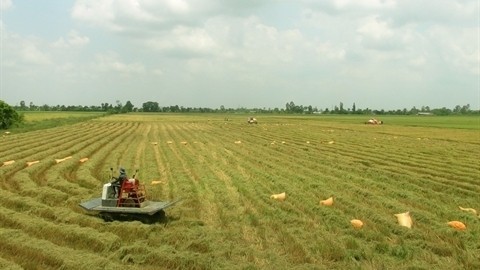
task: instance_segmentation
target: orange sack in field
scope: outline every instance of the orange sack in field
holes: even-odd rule
[[[466,229],[466,225],[463,223],[459,221],[451,221],[447,223],[449,226],[457,230],[464,230]]]

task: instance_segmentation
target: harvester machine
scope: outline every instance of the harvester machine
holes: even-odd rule
[[[120,169],[120,175],[117,179],[113,175],[113,168],[111,168],[111,181],[103,185],[102,196],[78,204],[86,210],[97,214],[106,221],[121,220],[139,220],[145,223],[153,223],[161,221],[165,218],[165,209],[171,207],[182,199],[178,199],[173,201],[152,201],[148,200],[144,184],[143,184],[136,178],[137,170],[131,178],[128,178],[124,169]]]

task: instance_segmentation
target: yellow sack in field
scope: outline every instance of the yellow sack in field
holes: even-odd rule
[[[26,162],[27,167],[31,166],[40,162],[41,161],[38,160],[34,161]]]
[[[286,198],[286,193],[284,192],[279,194],[274,194],[269,197],[272,199],[278,200],[280,201],[284,201]]]
[[[57,164],[64,161],[72,158],[72,156],[70,156],[60,159],[55,159],[55,161]]]
[[[477,211],[475,209],[471,208],[464,208],[460,206],[459,205],[459,209],[463,211],[470,212],[476,215],[477,215]]]
[[[408,210],[407,212],[403,213],[395,214],[395,215],[397,218],[399,225],[409,228],[413,225],[413,222],[411,218],[410,213]]]
[[[357,219],[352,219],[350,222],[354,228],[358,229],[362,228],[364,224],[361,220]]]
[[[333,197],[330,197],[330,198],[323,200],[320,201],[320,205],[330,206],[333,205],[334,201]]]
[[[164,182],[160,180],[152,180],[151,183],[152,185],[163,184],[164,184]]]
[[[11,165],[11,164],[15,163],[15,160],[9,160],[11,161],[7,161],[3,162],[3,166]]]

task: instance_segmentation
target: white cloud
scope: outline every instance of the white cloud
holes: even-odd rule
[[[409,60],[409,64],[412,66],[417,67],[424,66],[426,63],[427,62],[425,56],[421,55],[422,56],[418,56]]]
[[[172,0],[163,1],[147,0],[121,0],[117,1],[111,0],[77,0],[72,10],[72,17],[80,21],[86,22],[105,29],[123,33],[127,33],[132,30],[148,33],[162,31],[165,26],[173,26],[186,23],[196,19],[203,9],[202,4],[196,1]],[[193,2],[197,7],[193,8],[189,2]],[[208,0],[204,3],[208,6]]]
[[[261,1],[248,4],[240,1],[230,4],[214,0],[207,1],[183,0],[155,1],[151,0],[125,1],[107,1],[79,0],[74,5],[72,16],[76,19],[94,24],[121,36],[129,43],[144,46],[147,50],[159,51],[167,55],[179,57],[218,57],[227,61],[239,61],[254,64],[274,66],[278,62],[296,61],[299,54],[307,54],[306,50],[321,57],[326,57],[339,59],[344,57],[345,53],[344,48],[338,49],[327,41],[320,41],[308,38],[302,35],[302,31],[296,28],[281,30],[264,22],[257,16],[238,17],[228,15],[260,5]],[[232,6],[237,7],[237,11],[232,11]]]
[[[389,38],[393,36],[393,32],[389,27],[387,22],[380,20],[378,15],[374,15],[366,18],[362,20],[361,24],[357,30],[357,32],[365,36],[378,40]]]
[[[102,72],[113,72],[122,74],[126,75],[133,74],[139,74],[145,72],[145,68],[143,64],[139,63],[126,63],[120,60],[118,54],[111,52],[102,54],[98,54],[95,58],[95,65],[94,63],[95,70]]]
[[[330,59],[337,60],[342,60],[345,58],[346,54],[346,49],[342,46],[344,45],[336,45],[329,42],[325,43],[319,43],[317,47],[316,52],[320,55]]]
[[[455,27],[461,25],[471,25],[478,21],[479,12],[478,1],[474,0],[439,0],[433,1],[402,0],[397,2],[397,8],[386,14],[391,17],[394,23],[402,25],[405,24],[423,24],[434,23],[437,25],[444,25],[447,27]]]
[[[0,11],[4,11],[10,9],[13,5],[11,0],[0,0]]]
[[[149,47],[155,50],[166,51],[182,51],[189,55],[192,53],[197,54],[211,54],[216,48],[216,44],[214,40],[205,29],[199,28],[194,28],[183,26],[178,26],[167,33],[150,38],[145,39],[144,43]]]
[[[68,33],[68,37],[66,39],[62,37],[60,38],[52,44],[54,47],[59,48],[80,47],[85,45],[89,43],[90,41],[89,37],[85,36],[81,36],[77,31],[73,30],[72,30]]]
[[[52,62],[51,61],[48,55],[44,52],[39,49],[35,44],[31,43],[26,43],[21,46],[21,47],[20,51],[22,59],[26,62],[32,64],[37,64],[42,65],[49,64]]]
[[[175,13],[179,14],[182,13],[186,13],[190,10],[190,6],[189,5],[186,1],[182,0],[167,0],[166,3],[166,4],[170,9],[172,11]]]
[[[154,0],[76,0],[71,13],[72,17],[77,20],[120,33],[130,34],[131,31],[140,32],[147,36],[151,34],[161,32],[180,26],[197,27],[213,17],[222,16],[238,16],[252,10],[266,2],[272,2],[272,0],[252,0],[248,1],[244,0],[232,0],[228,1],[212,0],[166,0],[162,1]]]
[[[152,73],[155,75],[160,76],[164,75],[164,74],[163,70],[159,68],[156,68],[152,70]]]
[[[385,12],[394,10],[397,8],[398,2],[397,0],[324,0],[320,1],[316,0],[300,0],[305,8],[315,10],[324,13],[337,16],[346,14],[351,15],[355,15],[359,13],[372,12]]]
[[[77,0],[72,10],[72,17],[76,19],[107,28],[112,30],[116,30],[119,28],[111,22],[116,18],[115,10],[111,7],[115,0],[99,0],[95,1],[83,0]]]
[[[446,64],[448,64],[460,71],[463,71],[478,75],[480,74],[480,59],[479,29],[470,28],[461,30],[453,29],[449,29],[438,27],[433,27],[427,34],[429,38],[432,42],[431,47],[435,49],[439,58],[444,60]]]
[[[116,17],[110,18],[110,22],[117,24],[121,28],[126,27],[121,24],[128,24],[129,21],[136,22],[144,22],[148,23],[160,20],[150,12],[144,3],[146,1],[133,0],[135,1],[128,1],[124,0],[122,1],[115,1],[110,5],[110,9],[115,10],[114,16]]]
[[[360,0],[362,1],[354,0],[333,0],[333,4],[336,8],[340,9],[351,8],[362,8],[371,9],[388,8],[392,8],[396,6],[396,1],[394,0]]]

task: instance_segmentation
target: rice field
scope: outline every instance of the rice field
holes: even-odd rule
[[[129,114],[107,116],[78,123],[0,137],[0,265],[2,269],[202,269],[480,269],[480,219],[478,214],[460,210],[459,206],[480,211],[480,118],[448,117],[384,117],[385,126],[364,125],[365,118],[324,116],[258,116],[259,124],[246,124],[247,115],[195,115]],[[146,186],[150,200],[171,200],[183,198],[180,203],[166,210],[167,219],[155,224],[144,224],[138,221],[106,222],[78,207],[79,202],[100,196],[102,185],[110,180],[110,168],[124,167],[130,175],[139,168],[137,176]],[[411,229],[400,226],[394,214],[408,212],[414,221]],[[468,228],[459,231],[449,227],[446,222],[460,220]],[[364,226],[357,230],[349,223],[353,219],[363,220]],[[286,198],[282,202],[270,196],[285,192]],[[320,201],[332,197],[334,202],[331,206],[321,205]],[[58,164],[54,160],[71,157]]]
[[[58,119],[69,119],[76,118],[81,119],[97,117],[106,113],[102,112],[85,112],[87,111],[79,112],[54,111],[28,111],[24,112],[20,112],[25,115],[25,120],[27,123]]]

